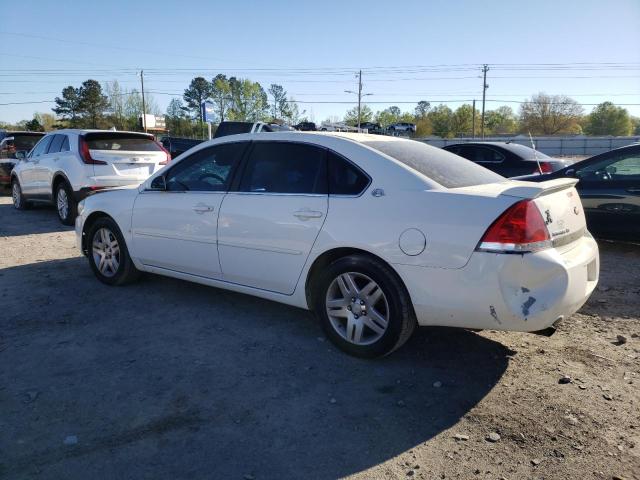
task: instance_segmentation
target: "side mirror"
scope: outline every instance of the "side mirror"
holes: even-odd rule
[[[150,185],[150,190],[157,191],[166,191],[166,180],[164,176],[160,175],[160,176],[155,177],[152,181]]]
[[[28,152],[29,151],[24,150],[20,150],[15,153],[15,158],[19,160],[26,160]]]
[[[576,172],[575,169],[567,169],[565,172],[565,176],[570,177],[574,177],[576,176]]]

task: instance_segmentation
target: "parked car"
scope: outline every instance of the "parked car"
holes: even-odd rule
[[[404,122],[400,122],[398,123],[392,124],[387,127],[387,130],[391,132],[402,132],[415,133],[416,131],[416,126],[414,123]]]
[[[219,138],[225,136],[246,133],[271,132],[274,130],[270,125],[263,122],[251,122],[229,121],[224,121],[219,124],[214,134],[214,138]]]
[[[383,129],[379,123],[371,122],[364,122],[359,126],[363,130],[367,130],[367,133],[374,134],[379,134],[383,133]]]
[[[32,202],[54,203],[61,222],[66,225],[73,225],[76,215],[77,203],[90,193],[104,188],[137,185],[171,161],[170,155],[152,135],[133,132],[67,129],[49,133],[40,140],[29,153],[22,151],[17,153],[18,161],[11,174],[12,195],[15,208],[20,209],[28,208]]]
[[[304,131],[316,131],[316,124],[313,122],[301,122],[294,126],[295,130]]]
[[[18,131],[3,131],[4,136],[0,142],[0,188],[5,188],[10,186],[10,174],[16,162],[16,152],[21,150],[28,151],[46,134],[40,132]]]
[[[161,138],[161,142],[163,146],[170,154],[172,158],[175,158],[186,151],[203,142],[203,140],[187,138],[177,137],[172,137],[167,135]]]
[[[448,145],[442,148],[448,151],[457,154],[505,177],[512,177],[533,174],[545,174],[560,170],[570,164],[569,160],[556,159],[523,145],[506,142],[471,142]]]
[[[640,144],[634,144],[597,155],[566,167],[548,175],[521,177],[529,181],[539,181],[567,177],[579,179],[576,187],[584,208],[589,230],[598,236],[640,242]]]
[[[315,311],[330,339],[342,349],[357,356],[374,357],[390,353],[409,338],[416,325],[441,325],[467,328],[551,332],[558,321],[572,314],[585,302],[597,284],[599,268],[598,245],[585,229],[585,219],[573,179],[560,179],[539,183],[511,181],[446,151],[412,140],[363,134],[279,132],[267,135],[251,134],[229,136],[204,143],[155,174],[136,189],[120,189],[92,195],[80,203],[76,229],[78,245],[99,281],[115,286],[134,280],[142,270],[258,296]],[[552,216],[555,223],[548,227],[543,219]]]

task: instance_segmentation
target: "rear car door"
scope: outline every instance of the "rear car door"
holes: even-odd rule
[[[596,234],[638,241],[640,237],[640,147],[618,152],[614,151],[577,169],[575,174],[580,180],[577,186],[585,211],[589,228]]]
[[[57,164],[60,158],[60,151],[67,135],[58,134],[54,134],[46,154],[42,156],[36,170],[35,176],[37,177],[38,189],[42,195],[53,195],[52,188],[52,182],[53,174],[55,173]]]
[[[235,188],[226,195],[221,208],[218,225],[218,249],[224,280],[235,283],[285,294],[292,294],[310,251],[326,218],[328,205],[326,163],[326,151],[322,148],[304,143],[269,141],[254,141],[244,163],[242,176]]]
[[[246,142],[234,142],[214,146],[197,151],[179,162],[165,174],[166,191],[146,190],[137,195],[132,216],[133,255],[146,265],[199,276],[216,279],[221,277],[217,246],[217,225],[220,206],[234,172],[246,147]]]

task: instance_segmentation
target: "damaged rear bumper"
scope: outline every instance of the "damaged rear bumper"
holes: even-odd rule
[[[534,253],[518,254],[503,254],[475,252],[465,266],[459,269],[444,269],[395,265],[410,293],[419,325],[435,325],[479,329],[508,330],[549,334],[553,332],[557,323],[573,314],[587,301],[597,284],[599,272],[599,255],[597,242],[588,234],[562,249],[554,248]]]

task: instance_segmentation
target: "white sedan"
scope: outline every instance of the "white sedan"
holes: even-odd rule
[[[388,354],[408,340],[416,324],[549,333],[559,321],[581,308],[597,284],[599,270],[598,246],[586,228],[584,213],[572,179],[560,179],[537,183],[510,181],[461,157],[416,141],[360,134],[282,132],[278,133],[233,135],[207,142],[183,154],[139,186],[93,194],[80,203],[76,227],[78,243],[99,281],[113,285],[128,283],[141,272],[155,273],[249,294],[315,311],[327,335],[337,346],[354,355],[372,357]]]

